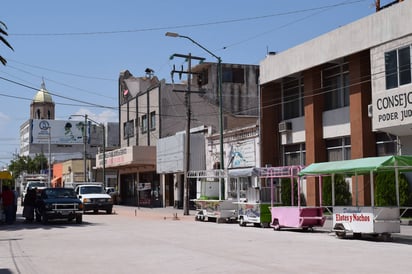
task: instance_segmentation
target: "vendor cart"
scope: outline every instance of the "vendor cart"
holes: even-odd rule
[[[325,176],[332,176],[332,195],[333,217],[333,230],[339,238],[344,238],[348,233],[356,237],[360,237],[364,234],[370,234],[374,236],[381,236],[385,239],[390,238],[391,233],[400,233],[400,227],[399,183],[399,172],[412,171],[412,156],[384,156],[380,157],[372,157],[342,161],[337,161],[311,164],[299,173],[303,176],[318,176],[321,178]],[[359,175],[370,175],[370,182],[371,202],[371,206],[358,206],[358,194],[355,190],[355,198],[354,205],[344,206],[335,206],[334,179],[334,174],[342,174],[346,176],[354,176],[356,188],[357,190],[358,178]],[[397,205],[393,206],[375,206],[374,199],[374,174],[378,173],[384,171],[393,171],[396,189],[396,195]]]
[[[248,224],[252,224],[257,227],[269,227],[271,220],[270,206],[271,202],[271,189],[270,180],[265,178],[260,178],[266,169],[256,168],[248,168],[250,169],[229,170],[230,189],[235,189],[237,200],[236,204],[238,205],[238,221],[240,226],[245,226]],[[279,195],[275,196],[279,198]]]
[[[220,191],[223,189],[222,185],[226,184],[227,180],[227,173],[223,170],[202,170],[200,171],[190,171],[186,174],[188,178],[195,178],[197,182],[197,187],[198,193],[196,199],[192,200],[195,204],[198,210],[195,219],[199,221],[214,221],[218,223],[225,222],[234,222],[237,218],[237,205],[233,203],[237,200],[225,199],[224,194]],[[223,188],[227,190],[227,185]]]
[[[0,171],[0,193],[2,192],[4,180],[11,180],[12,178],[11,172],[7,171]],[[3,223],[5,220],[4,210],[3,209],[1,195],[0,198],[0,223]]]
[[[271,205],[270,209],[271,215],[271,222],[270,226],[279,231],[282,228],[297,228],[305,230],[323,226],[325,221],[325,217],[323,214],[323,209],[321,205],[321,197],[320,200],[320,206],[302,206],[300,197],[301,191],[301,181],[298,175],[302,168],[301,166],[286,166],[282,167],[273,167],[265,168],[260,170],[260,178],[267,178],[271,180]],[[277,178],[281,180],[284,178],[289,178],[291,185],[291,206],[275,206],[274,201],[274,186],[273,179]],[[297,179],[297,205],[294,205],[294,183]]]

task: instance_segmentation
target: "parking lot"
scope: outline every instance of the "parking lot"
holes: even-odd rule
[[[236,224],[220,224],[194,221],[194,211],[188,216],[183,216],[181,210],[171,208],[157,209],[115,206],[113,214],[85,214],[81,225],[59,221],[44,225],[35,223],[26,225],[21,219],[13,225],[0,225],[0,274],[11,273],[193,273],[249,273],[253,272],[294,273],[410,273],[412,265],[410,258],[412,247],[412,226],[401,225],[401,234],[394,234],[392,241],[386,242],[372,238],[358,240],[353,238],[339,239],[330,231],[330,221],[321,229],[305,232],[298,230],[277,230],[252,227],[241,227]]]

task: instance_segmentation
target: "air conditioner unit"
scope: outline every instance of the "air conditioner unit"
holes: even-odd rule
[[[373,106],[374,105],[370,104],[368,106],[368,117],[371,118],[373,117]]]
[[[286,132],[292,130],[292,123],[290,122],[283,121],[281,122],[280,122],[278,126],[279,126],[279,133]]]

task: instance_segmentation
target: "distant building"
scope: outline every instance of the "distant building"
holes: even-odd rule
[[[55,120],[55,105],[50,94],[47,90],[43,81],[40,89],[34,97],[30,105],[30,118],[20,126],[20,156],[28,156],[32,158],[40,154],[44,154],[46,158],[50,158],[52,164],[76,159],[83,161],[86,157],[87,172],[86,177],[93,181],[94,164],[96,155],[103,148],[103,136],[105,136],[105,146],[108,151],[119,146],[119,136],[118,123],[106,123],[105,128],[105,135],[103,135],[102,127],[88,121],[86,128],[87,132],[86,147],[83,141],[83,129],[85,124],[85,120]],[[80,177],[85,178],[83,165],[81,170],[70,169],[75,174],[75,178]],[[56,183],[63,183],[62,175],[57,176],[52,176],[51,178]],[[44,167],[43,172],[48,172],[48,167]],[[81,176],[76,174],[81,173]]]

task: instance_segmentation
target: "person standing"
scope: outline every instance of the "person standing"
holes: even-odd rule
[[[16,221],[17,213],[18,197],[19,194],[18,193],[14,186],[12,189],[12,190],[14,197],[13,203],[14,201],[13,210],[13,221]]]
[[[36,190],[32,188],[29,188],[24,198],[24,202],[23,215],[26,219],[26,222],[32,222],[34,219],[34,214],[36,199]]]
[[[12,191],[10,190],[8,186],[3,186],[1,195],[3,207],[5,215],[5,220],[7,224],[12,224],[14,220],[13,220],[14,200],[14,195]]]

